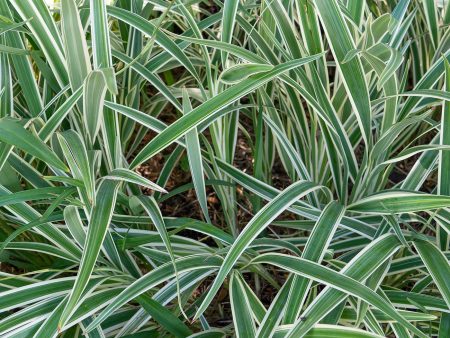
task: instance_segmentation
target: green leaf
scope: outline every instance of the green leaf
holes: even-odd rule
[[[198,79],[198,75],[189,58],[185,54],[175,43],[170,40],[162,30],[158,30],[151,22],[133,13],[124,10],[117,7],[108,6],[108,14],[112,15],[118,19],[123,21],[145,34],[149,36],[154,36],[155,41],[159,44],[171,55],[185,67],[192,75]]]
[[[81,248],[83,248],[85,244],[86,233],[80,216],[77,207],[72,205],[68,205],[64,210],[64,219],[67,227],[72,236]]]
[[[112,170],[107,176],[104,176],[104,180],[105,179],[128,182],[139,185],[157,191],[164,193],[168,193],[165,189],[152,182],[146,178],[135,172],[128,169],[122,168]]]
[[[360,298],[381,310],[392,318],[398,321],[404,326],[419,336],[425,338],[426,336],[419,330],[400,315],[393,306],[382,297],[369,288],[353,279],[346,276],[335,271],[304,259],[282,254],[263,254],[253,260],[253,263],[265,263],[274,265],[305,277],[314,279],[316,281],[321,282],[345,292]],[[296,337],[297,335],[291,331],[287,337]]]
[[[0,141],[4,142],[7,144],[12,145],[27,153],[40,159],[49,165],[64,171],[68,171],[67,167],[45,143],[24,128],[18,120],[17,120],[8,117],[0,119]]]
[[[340,270],[340,274],[350,277],[355,280],[361,282],[371,275],[376,270],[399,249],[400,243],[395,235],[389,234],[380,237],[366,245],[362,251],[357,255]],[[301,317],[297,319],[291,333],[301,336],[306,333],[323,318],[346,299],[346,294],[338,290],[327,286],[302,313]]]
[[[246,226],[230,248],[226,257],[217,275],[206,296],[196,312],[195,318],[198,318],[206,309],[219,289],[228,274],[238,259],[251,243],[270,223],[293,203],[300,198],[322,187],[307,181],[299,181],[290,186],[282,192],[258,212]]]
[[[450,152],[441,150],[439,153],[438,182],[438,194],[450,196],[450,169]],[[444,101],[442,111],[441,120],[440,141],[440,145],[450,145],[450,101]],[[450,64],[445,58],[445,90],[450,93]],[[440,237],[440,245],[443,250],[447,249],[447,240],[448,236],[443,229],[438,229]]]
[[[220,80],[226,84],[235,84],[241,81],[246,79],[251,76],[261,73],[267,72],[273,69],[275,66],[264,64],[257,64],[245,63],[243,64],[238,64],[226,69],[222,72],[220,76]]]
[[[251,306],[247,298],[244,287],[241,282],[239,277],[236,274],[238,273],[232,273],[230,281],[230,299],[235,331],[237,337],[255,337],[256,330],[251,311]]]
[[[91,70],[90,58],[84,32],[76,4],[73,0],[62,0],[61,4],[62,24],[62,33],[66,57],[70,83],[73,92],[83,85],[85,79]]]
[[[355,44],[351,36],[338,3],[336,0],[319,0],[314,2],[319,16],[322,23],[335,59],[337,67],[341,74],[351,104],[354,111],[366,145],[366,150],[369,150],[372,144],[372,138],[371,129],[372,121],[368,90],[361,62],[358,56],[344,62],[348,52],[356,48]]]
[[[448,260],[438,248],[434,245],[427,241],[419,240],[413,241],[413,243],[426,267],[428,271],[432,277],[449,309],[450,307],[450,286],[449,282],[450,278],[450,265]]]
[[[175,270],[172,262],[168,262],[158,267],[129,285],[125,290],[114,299],[112,303],[105,308],[86,329],[89,332],[101,323],[113,312],[124,304],[128,302],[159,284],[175,276]],[[219,267],[222,261],[219,257],[213,257],[210,255],[205,255],[199,254],[177,259],[176,263],[178,273],[181,274],[186,271],[202,270],[203,271],[213,271]]]
[[[93,68],[96,70],[106,69],[112,67],[112,58],[108,20],[105,1],[99,0],[90,0],[90,9],[93,58]],[[103,135],[105,139],[106,155],[109,161],[109,167],[121,167],[121,145],[118,119],[115,113],[111,114],[105,114],[102,122],[103,126]],[[105,97],[107,101],[114,99],[107,93]],[[107,85],[110,81],[106,81]]]
[[[206,193],[204,174],[203,163],[197,128],[194,129],[186,133],[185,139],[189,163],[193,182],[198,200],[204,216],[207,222],[211,223],[208,212],[207,198]],[[183,114],[189,114],[192,110],[192,108],[187,91],[183,89]]]
[[[29,28],[48,61],[61,88],[69,83],[68,78],[67,66],[64,57],[62,40],[55,23],[46,5],[41,0],[31,3],[26,3],[16,0],[10,0],[11,4],[25,22],[27,20],[27,27]],[[33,18],[32,21],[28,19]]]
[[[233,86],[194,109],[188,114],[179,119],[157,136],[140,151],[130,165],[133,168],[150,158],[205,120],[209,115],[239,99],[252,91],[285,72],[289,70],[317,59],[320,55],[313,56],[287,62],[274,67],[273,70],[247,79]]]
[[[85,207],[89,209],[89,207],[92,203],[95,197],[95,186],[94,173],[87,152],[86,147],[78,133],[70,130],[62,133],[63,134],[58,134],[59,143],[69,165],[73,178],[83,182],[84,184],[84,190],[80,190],[80,194],[86,204]]]
[[[221,41],[228,43],[231,43],[233,36],[233,32],[235,25],[236,15],[238,8],[239,4],[239,0],[225,0],[224,2],[222,19],[221,36]],[[225,69],[227,62],[227,57],[228,57],[227,53],[222,52],[221,55],[222,61],[222,65]]]
[[[103,104],[107,88],[104,76],[101,71],[91,71],[87,77],[83,89],[83,100],[84,122],[91,144],[94,144],[102,122],[103,120]]]
[[[336,202],[330,202],[323,210],[312,231],[310,234],[301,257],[314,262],[320,263],[325,253],[344,214],[345,208]],[[306,299],[308,290],[312,284],[308,279],[294,276],[289,297],[286,303],[285,323],[293,323],[297,319]]]
[[[167,309],[158,302],[147,296],[143,295],[137,297],[137,300],[142,307],[160,324],[169,332],[176,337],[186,337],[192,334],[192,331],[180,320]]]
[[[304,337],[307,338],[380,338],[383,337],[370,332],[354,328],[347,327],[343,326],[319,324],[310,330]],[[279,328],[275,334],[274,337],[278,338],[285,337],[287,333],[288,333],[292,326],[288,325]]]
[[[71,96],[67,98],[63,104],[59,106],[59,107],[52,115],[47,121],[45,125],[40,129],[38,134],[39,138],[46,142],[50,140],[54,133],[58,128],[67,116],[71,113],[72,109],[81,97],[83,92],[83,88],[81,87],[74,92]]]
[[[115,204],[118,186],[118,182],[106,180],[101,183],[97,191],[95,203],[92,209],[92,213],[89,222],[85,244],[76,280],[58,324],[59,329],[64,326],[79,305],[79,301],[84,290],[91,277],[93,271],[110,222]]]
[[[376,214],[381,215],[424,211],[448,207],[450,206],[450,196],[440,196],[423,193],[398,190],[399,191],[389,191],[381,192],[371,196],[362,199],[348,206],[347,210],[352,212]]]

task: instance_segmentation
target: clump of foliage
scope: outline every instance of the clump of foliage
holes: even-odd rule
[[[226,337],[449,337],[450,328],[450,267],[449,263],[450,199],[450,6],[448,1],[420,0],[243,0],[207,1],[113,0],[62,0],[50,5],[42,0],[1,0],[0,5],[0,337]],[[198,217],[167,214],[166,209],[191,189]],[[178,182],[172,178],[181,165],[189,173],[189,182]],[[152,166],[157,155],[162,166]],[[245,147],[246,157],[236,152]]]

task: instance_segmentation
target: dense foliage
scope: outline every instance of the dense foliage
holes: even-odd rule
[[[170,0],[60,0],[0,0],[0,337],[226,337],[450,337],[450,25],[449,1],[419,0]]]

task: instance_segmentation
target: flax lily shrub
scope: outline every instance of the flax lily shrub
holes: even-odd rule
[[[0,337],[379,337],[449,337],[450,333],[450,4],[446,1],[420,0],[247,0],[237,1],[83,0],[1,0],[0,13]]]

